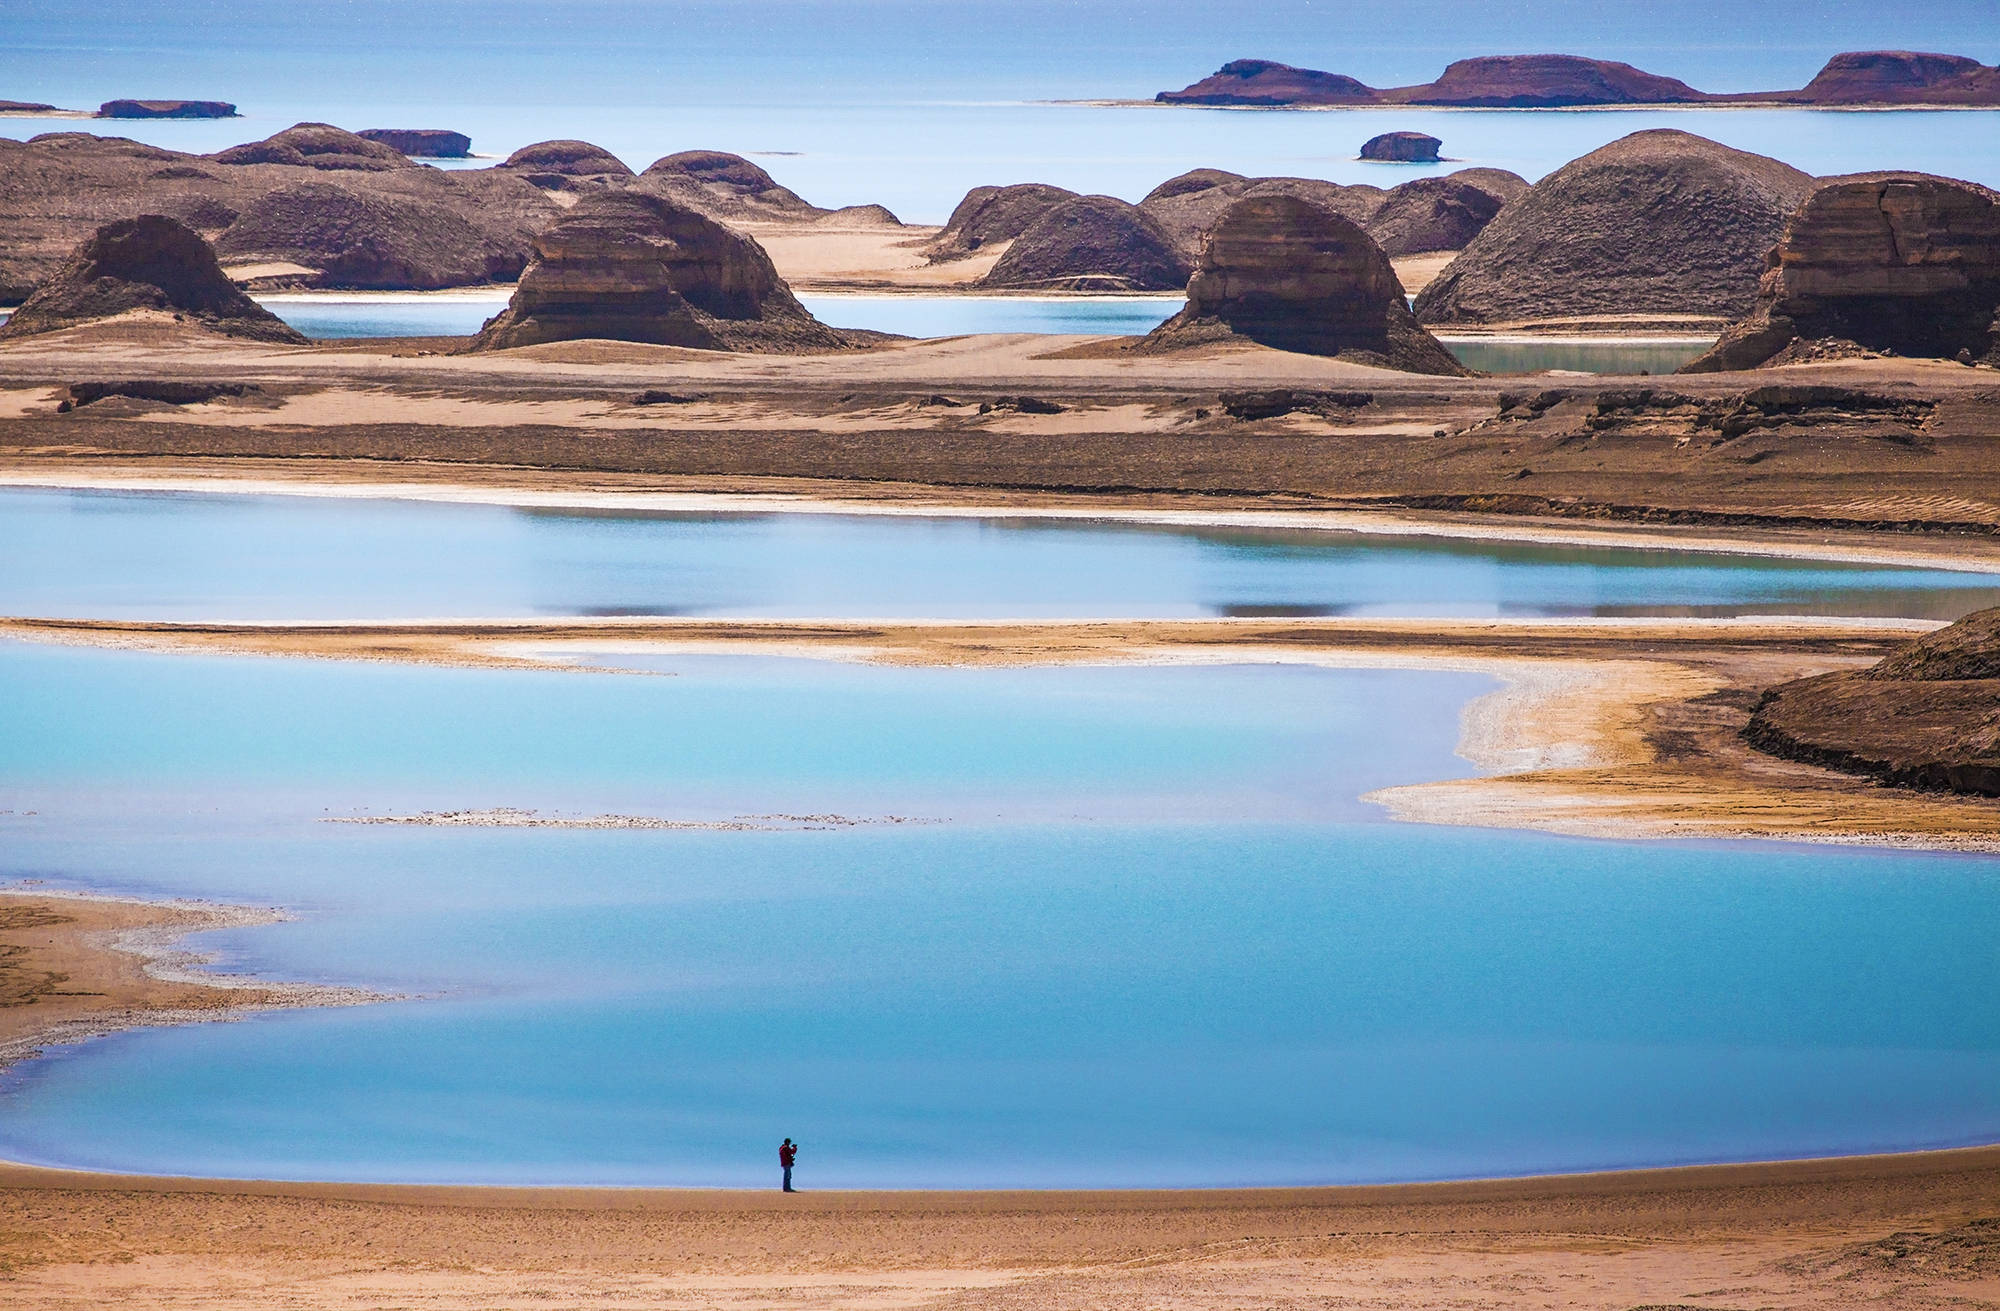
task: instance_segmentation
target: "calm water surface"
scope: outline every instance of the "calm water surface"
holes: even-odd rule
[[[1354,796],[1381,783],[1464,772],[1450,756],[1460,703],[1490,685],[1472,676],[1298,669],[892,670],[744,660],[671,661],[667,677],[456,671],[0,647],[0,662],[0,875],[129,892],[281,902],[301,915],[294,923],[211,936],[230,967],[421,993],[423,1000],[123,1035],[23,1069],[0,1091],[0,1157],[83,1166],[225,1176],[763,1185],[776,1137],[801,1139],[812,1186],[1227,1184],[1418,1178],[1906,1148],[1991,1139],[2000,1129],[2000,863],[1779,845],[1605,843],[1379,823]],[[940,822],[787,833],[420,829],[319,824],[324,815],[491,804],[700,818],[777,811],[915,816]]]
[[[1686,552],[1567,548],[1256,529],[1186,529],[1076,520],[800,514],[575,512],[366,499],[0,489],[0,614],[165,619],[340,619],[565,615],[697,615],[761,617],[924,617],[1370,615],[1708,615],[1791,613],[1952,618],[2000,601],[2000,575],[1835,565]]]

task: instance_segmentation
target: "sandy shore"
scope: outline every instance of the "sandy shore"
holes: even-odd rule
[[[1972,1308],[2000,1303],[2000,1148],[1956,1152],[1475,1183],[1358,1188],[1091,1193],[757,1193],[692,1190],[505,1189],[209,1182],[0,1167],[0,1287],[9,1306],[44,1308],[424,1308],[451,1311],[546,1306],[585,1308],[932,1308],[973,1311],[1223,1308]]]

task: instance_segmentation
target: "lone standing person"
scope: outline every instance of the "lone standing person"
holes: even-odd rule
[[[789,1193],[795,1192],[792,1182],[792,1173],[797,1153],[797,1146],[787,1137],[782,1142],[778,1153],[782,1171],[782,1191]]]

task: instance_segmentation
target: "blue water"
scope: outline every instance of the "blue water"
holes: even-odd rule
[[[356,619],[562,615],[690,615],[756,617],[950,617],[1360,615],[1717,615],[1779,613],[1953,618],[2000,602],[2000,576],[1941,570],[1822,564],[1691,552],[1556,547],[1267,529],[1190,529],[1083,520],[804,514],[577,512],[368,499],[0,489],[0,614],[141,619]]]
[[[2000,862],[1896,853],[1710,843],[1610,843],[1380,823],[1354,795],[1383,783],[1464,772],[1449,756],[1459,704],[1489,684],[1472,676],[1285,668],[894,670],[746,660],[678,660],[670,677],[458,671],[0,647],[0,877],[287,904],[297,922],[212,936],[231,967],[427,994],[419,1001],[123,1035],[26,1068],[0,1091],[0,1156],[69,1165],[216,1175],[515,1182],[767,1184],[772,1143],[798,1138],[808,1186],[1228,1184],[1421,1178],[1891,1149],[1990,1140],[2000,1129]],[[928,817],[941,823],[786,833],[447,830],[317,824],[321,815],[448,805],[620,808],[678,817],[804,810]]]
[[[753,155],[784,184],[822,206],[882,202],[910,222],[940,222],[970,186],[1035,180],[1135,199],[1163,179],[1196,166],[1390,184],[1435,169],[1365,164],[1354,158],[1361,142],[1383,130],[1416,127],[1440,135],[1453,162],[1510,168],[1530,178],[1640,127],[1679,126],[1825,174],[1895,166],[2000,183],[2000,116],[1742,111],[1563,113],[1396,111],[1283,113],[1035,105],[1041,99],[1144,97],[1194,81],[1229,59],[1255,55],[1350,73],[1384,86],[1427,80],[1458,56],[1541,49],[1620,59],[1718,91],[1800,86],[1838,49],[1894,48],[1957,51],[1991,59],[2000,43],[2000,12],[1987,0],[1882,5],[1872,0],[1785,0],[1606,5],[1585,0],[1502,6],[1435,0],[1372,7],[1283,0],[1255,6],[1125,0],[930,3],[925,0],[566,0],[559,10],[525,0],[427,5],[418,15],[388,0],[198,0],[167,8],[144,0],[18,0],[0,10],[0,60],[10,97],[88,108],[115,95],[233,99],[246,117],[211,123],[0,119],[7,136],[59,130],[109,131],[179,149],[209,152],[310,119],[351,127],[438,126],[465,131],[492,157],[552,136],[591,139],[638,168],[671,151],[706,147]]]

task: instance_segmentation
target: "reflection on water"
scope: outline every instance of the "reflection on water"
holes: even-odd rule
[[[1444,343],[1465,365],[1483,372],[1499,374],[1531,373],[1549,370],[1612,374],[1669,374],[1713,345],[1713,338],[1638,341],[1596,340],[1581,338],[1550,340],[1495,339],[1445,336]]]
[[[819,1186],[1272,1185],[1498,1174],[1898,1149],[1989,1140],[2000,1128],[2000,862],[1769,844],[1612,843],[1383,823],[1354,798],[1366,787],[1465,772],[1450,756],[1462,702],[1492,684],[1475,676],[1275,667],[916,671],[748,659],[664,660],[656,678],[152,656],[1,645],[0,873],[132,892],[285,903],[298,921],[209,936],[234,967],[419,993],[423,1001],[125,1035],[22,1070],[0,1092],[0,1157],[66,1165],[252,1177],[757,1185],[777,1136],[804,1141]],[[435,829],[324,824],[326,815],[490,805],[692,818],[777,811],[918,816],[943,822],[786,833]]]
[[[572,511],[345,498],[13,490],[0,491],[0,614],[155,619],[297,619],[677,614],[752,617],[983,617],[1279,615],[1858,614],[1950,619],[2000,601],[2000,577],[1988,574],[1816,563],[1696,552],[1587,548],[1275,529],[1202,529],[1058,518]]]

